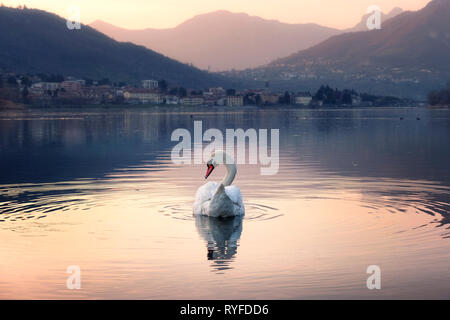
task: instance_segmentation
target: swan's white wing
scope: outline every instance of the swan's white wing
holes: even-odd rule
[[[228,196],[233,203],[234,205],[235,216],[241,216],[245,214],[244,204],[243,204],[241,191],[238,187],[233,185],[234,186],[229,186],[225,188],[225,191]]]
[[[194,204],[194,214],[199,215],[208,215],[210,202],[217,190],[219,186],[220,185],[216,182],[208,182],[197,190],[196,196]]]
[[[198,188],[194,205],[194,214],[197,215],[220,216],[241,216],[245,214],[245,211],[240,190],[237,186],[229,186],[223,189],[223,186],[215,182],[210,182]],[[222,186],[222,188],[218,187]]]
[[[235,210],[235,205],[226,192],[224,186],[220,184],[216,192],[210,202],[208,215],[214,217],[230,217],[236,215]]]
[[[240,190],[237,186],[229,186],[224,188],[226,193],[233,202],[238,204],[242,204],[242,196]]]
[[[213,197],[217,190],[219,186],[220,185],[216,182],[209,182],[197,189],[196,198],[196,202],[204,202],[211,199]]]

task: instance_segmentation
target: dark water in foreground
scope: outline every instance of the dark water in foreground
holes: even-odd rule
[[[450,110],[432,110],[415,108],[326,110],[239,110],[197,111],[173,109],[27,112],[0,113],[0,298],[184,298],[188,299],[417,298],[450,298]],[[258,165],[240,165],[235,183],[241,188],[247,213],[244,219],[221,221],[192,217],[192,205],[196,189],[204,183],[205,165],[174,165],[170,159],[172,131],[177,128],[193,129],[193,120],[203,120],[203,128],[280,129],[280,171],[274,176],[261,176]],[[82,290],[66,289],[67,270],[68,265],[79,265],[82,273]],[[371,265],[379,265],[382,273],[382,290],[368,290],[366,268]],[[225,172],[219,167],[210,178],[219,182]]]

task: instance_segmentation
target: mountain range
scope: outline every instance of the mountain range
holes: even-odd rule
[[[450,80],[450,0],[433,0],[421,10],[402,12],[396,9],[386,16],[381,30],[357,31],[361,24],[344,33],[314,25],[300,25],[311,30],[320,30],[321,37],[328,38],[317,44],[259,67],[230,72],[210,73],[179,62],[145,47],[128,42],[119,42],[88,26],[82,25],[81,30],[68,30],[66,20],[56,15],[41,10],[0,7],[0,72],[40,73],[69,75],[97,79],[108,77],[117,81],[137,82],[142,79],[165,79],[172,85],[181,85],[194,88],[218,86],[229,87],[261,87],[269,80],[272,88],[282,90],[313,90],[322,84],[329,84],[340,88],[345,87],[376,94],[389,94],[403,96],[424,97],[429,90],[441,87]],[[239,40],[237,44],[233,42],[225,53],[225,57],[230,56],[228,63],[234,59],[249,63],[252,54],[243,47],[251,33],[258,34],[263,31],[254,27],[260,23],[273,26],[273,33],[267,26],[264,33],[273,35],[265,39],[265,49],[255,42],[253,49],[259,47],[252,60],[262,59],[261,52],[273,53],[274,44],[271,39],[285,39],[276,33],[281,23],[241,14],[233,14],[221,11],[194,18],[177,27],[180,31],[178,40],[172,36],[166,38],[181,51],[184,45],[197,50],[200,56],[213,57],[210,52],[217,52],[216,60],[224,60],[216,35],[224,34],[226,30]],[[187,30],[198,30],[203,19],[213,26],[218,16],[225,16],[229,24],[220,24],[220,32],[212,28],[206,28],[207,22],[203,22],[203,31],[196,36],[203,41],[191,43]],[[304,44],[318,39],[308,38]],[[241,20],[250,23],[246,28]],[[171,29],[161,32],[173,33]]]
[[[376,30],[360,32],[350,32],[332,37],[313,47],[300,51],[285,58],[278,59],[263,67],[247,71],[245,76],[255,79],[267,79],[303,83],[307,82],[317,84],[325,82],[341,86],[345,85],[361,90],[371,90],[375,93],[384,93],[389,92],[396,95],[415,95],[423,97],[431,88],[442,87],[450,78],[450,0],[433,0],[421,10],[404,12],[385,22],[380,30]]]
[[[214,71],[236,70],[257,67],[320,43],[332,36],[347,32],[367,30],[366,23],[368,15],[363,16],[361,22],[352,28],[344,30],[335,29],[314,24],[290,24],[249,15],[245,13],[233,13],[225,10],[221,10],[196,16],[180,24],[174,28],[164,29],[153,29],[131,30],[115,26],[100,20],[93,21],[90,26],[103,33],[119,41],[129,41],[146,47],[183,62],[192,64],[202,69]],[[381,20],[384,22],[402,12],[401,8],[396,8],[387,14],[381,13]]]
[[[336,29],[320,26],[316,24],[288,24],[273,20],[268,20],[243,13],[233,13],[222,10],[196,16],[182,23],[174,28],[164,29],[154,29],[130,30],[118,27],[99,20],[92,22],[90,26],[102,32],[119,41],[128,41],[145,46],[151,49],[183,62],[192,64],[202,69],[208,69],[212,71],[218,71],[256,67],[319,43],[332,36],[342,32]]]
[[[80,29],[69,30],[67,26],[66,20],[54,14],[35,9],[19,9],[1,6],[0,11],[0,71],[6,72],[59,74],[96,79],[109,78],[115,81],[125,81],[131,83],[144,79],[164,79],[172,85],[181,85],[196,88],[218,85],[227,85],[229,80],[219,75],[209,73],[179,62],[139,45],[116,41],[92,28],[83,24]]]
[[[448,66],[450,54],[450,0],[432,0],[424,9],[413,12],[405,12],[394,18],[384,23],[382,29],[364,32],[347,33],[333,37],[311,48],[272,62],[269,66],[286,65],[293,67],[302,66],[306,63],[316,63],[320,65],[327,65],[332,64],[348,70],[353,69],[369,68],[382,66],[389,67],[427,68],[437,71],[444,65]]]

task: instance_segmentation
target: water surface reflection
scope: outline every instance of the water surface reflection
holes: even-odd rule
[[[221,219],[204,216],[195,216],[195,224],[198,232],[205,241],[207,250],[207,259],[213,261],[213,268],[218,271],[226,270],[232,268],[231,261],[237,253],[238,243],[241,236],[243,217],[240,216],[226,219]]]
[[[177,108],[151,110],[109,110],[0,113],[0,232],[3,242],[0,252],[0,298],[185,298],[188,291],[192,299],[211,298],[212,291],[218,299],[287,298],[392,298],[449,297],[450,282],[441,280],[450,277],[450,170],[450,148],[450,111],[409,108],[385,109],[311,110],[294,109],[284,110],[198,110]],[[212,221],[208,218],[194,218],[191,211],[196,189],[204,183],[204,165],[177,166],[170,161],[171,133],[176,128],[193,129],[193,120],[203,120],[203,128],[280,128],[280,172],[274,176],[261,176],[258,165],[239,165],[236,183],[242,192],[247,213],[243,220]],[[365,291],[366,266],[379,263],[383,271],[383,291],[378,293]],[[83,290],[74,294],[65,289],[66,267],[79,264],[85,276]],[[218,168],[217,176],[222,176],[224,168]]]

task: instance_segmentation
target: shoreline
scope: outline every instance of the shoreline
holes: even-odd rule
[[[55,111],[74,110],[81,110],[85,111],[90,110],[112,110],[110,111],[119,110],[155,110],[159,109],[164,110],[175,110],[202,111],[210,110],[215,111],[252,110],[312,110],[334,110],[357,109],[370,109],[393,108],[422,108],[445,109],[450,107],[445,105],[439,106],[431,106],[425,103],[416,103],[401,105],[372,106],[362,105],[329,105],[315,106],[293,105],[271,105],[257,106],[253,105],[241,106],[212,106],[175,104],[177,105],[157,104],[96,104],[74,105],[35,105],[17,104],[6,100],[6,104],[0,105],[0,112],[7,111],[47,111],[51,112]]]
[[[433,110],[439,109],[448,110],[448,107],[438,108],[426,106],[410,105],[390,107],[355,107],[306,107],[274,106],[257,107],[253,106],[233,107],[219,107],[177,106],[158,105],[124,106],[104,107],[106,106],[98,106],[57,107],[51,108],[45,107],[41,107],[5,109],[0,108],[0,120],[12,120],[18,117],[27,117],[38,118],[44,116],[53,116],[78,115],[82,116],[91,114],[114,115],[128,112],[133,113],[168,114],[183,114],[194,119],[198,115],[202,114],[217,115],[229,113],[243,113],[247,112],[256,113],[274,113],[300,111],[335,112],[344,111],[356,111],[371,110],[375,111],[390,110],[426,109]]]

